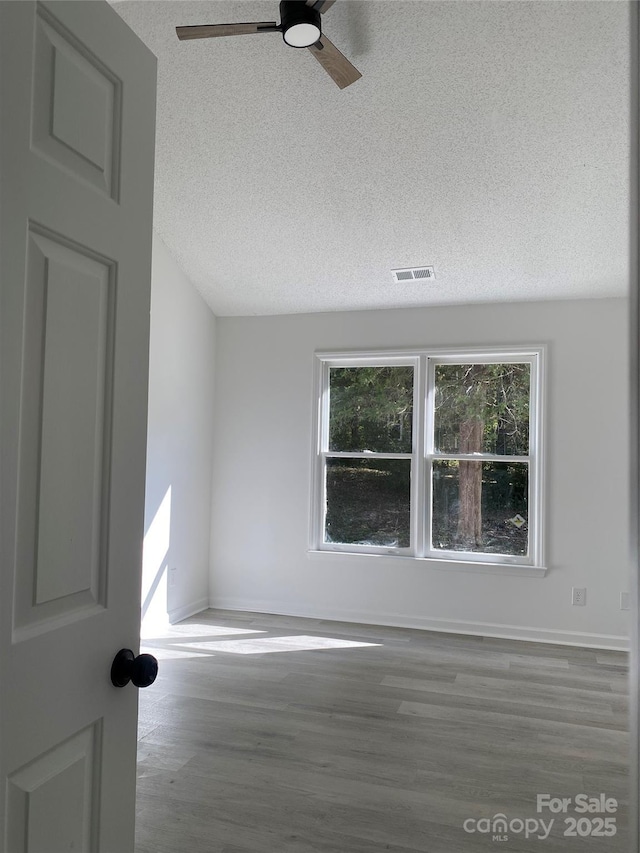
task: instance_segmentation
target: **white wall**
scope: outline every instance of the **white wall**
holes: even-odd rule
[[[561,302],[504,304],[343,313],[219,319],[217,328],[214,475],[212,502],[211,606],[511,636],[618,647],[625,644],[629,614],[619,610],[619,592],[628,590],[628,302],[620,299]],[[547,423],[547,576],[535,578],[458,571],[446,564],[380,556],[308,555],[313,354],[315,350],[481,344],[548,344]],[[587,607],[571,606],[571,586],[587,586]]]
[[[153,249],[147,469],[143,574],[143,631],[149,629],[151,622],[163,622],[168,614],[175,621],[207,607],[209,592],[209,562],[215,336],[216,318],[178,266],[161,240],[155,234]]]

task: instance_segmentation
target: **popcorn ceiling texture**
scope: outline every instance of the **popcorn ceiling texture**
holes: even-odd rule
[[[279,20],[278,2],[204,2],[137,0],[113,6],[159,58],[155,228],[217,315],[278,314],[476,302],[588,298],[627,295],[629,286],[630,4],[619,2],[409,2],[402,0],[339,0],[323,18],[324,31],[365,76],[341,92],[307,51],[287,48],[278,33],[179,43],[175,25]],[[421,264],[434,265],[437,281],[394,284],[389,270]]]

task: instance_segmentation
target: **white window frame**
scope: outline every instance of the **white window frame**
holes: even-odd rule
[[[339,554],[388,555],[448,564],[464,564],[487,568],[493,566],[544,567],[544,449],[543,445],[545,350],[543,346],[501,348],[426,348],[407,350],[352,352],[319,352],[315,354],[314,420],[310,538],[310,552],[335,552]],[[432,465],[435,459],[464,459],[466,454],[446,454],[435,452],[433,445],[433,411],[436,364],[528,363],[531,367],[529,443],[529,456],[523,457],[479,453],[466,456],[479,461],[521,461],[529,464],[528,523],[528,552],[526,556],[453,551],[431,548]],[[411,459],[410,547],[406,548],[324,542],[326,504],[326,460],[332,458]],[[337,367],[371,367],[410,366],[414,368],[414,391],[411,454],[329,451],[329,369]]]

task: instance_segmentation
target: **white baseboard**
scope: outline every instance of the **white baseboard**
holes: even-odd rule
[[[208,598],[203,598],[199,600],[172,610],[168,612],[168,616],[170,624],[174,624],[203,611],[207,609],[211,606]]]
[[[294,608],[289,604],[271,601],[251,600],[221,597],[212,597],[207,605],[212,608],[225,610],[275,614],[333,621],[343,621],[371,625],[379,625],[427,630],[441,632],[544,643],[623,651],[629,651],[629,638],[622,636],[498,624],[431,617],[417,617],[408,615],[346,610],[319,610],[304,607]]]

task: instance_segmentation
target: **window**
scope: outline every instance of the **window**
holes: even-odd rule
[[[318,356],[318,427],[315,447],[312,534],[314,550],[396,554],[401,556],[483,563],[542,566],[542,483],[541,399],[542,349],[519,351],[415,351],[410,353],[322,354]]]

